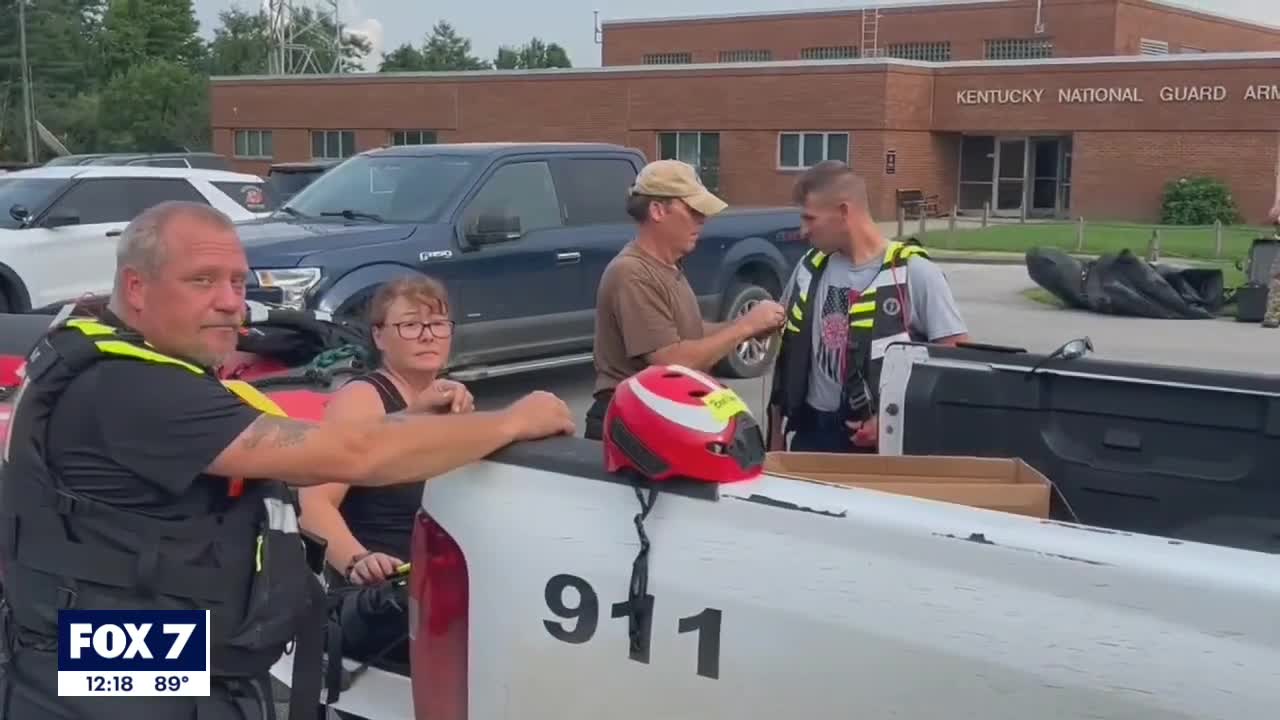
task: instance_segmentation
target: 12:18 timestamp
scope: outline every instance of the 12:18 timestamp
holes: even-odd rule
[[[106,676],[96,675],[89,675],[84,678],[88,685],[89,693],[127,693],[133,691],[133,678],[128,675],[110,675]]]

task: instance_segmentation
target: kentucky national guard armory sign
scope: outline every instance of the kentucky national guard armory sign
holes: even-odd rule
[[[961,106],[984,105],[1036,105],[1048,102],[1062,104],[1141,104],[1149,102],[1174,103],[1226,102],[1232,100],[1242,100],[1248,102],[1280,102],[1280,85],[1265,85],[1255,84],[1234,88],[1220,85],[1168,85],[1159,87],[1154,93],[1136,86],[1114,87],[1066,87],[1051,91],[1043,88],[961,89],[956,91],[956,104]]]

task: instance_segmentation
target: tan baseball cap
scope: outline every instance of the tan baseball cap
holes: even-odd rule
[[[715,215],[727,208],[728,204],[705,188],[692,165],[676,160],[659,160],[647,164],[639,173],[630,191],[635,194],[666,198],[679,198],[696,211],[706,216]]]

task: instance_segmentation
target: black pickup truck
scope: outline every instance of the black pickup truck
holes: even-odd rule
[[[387,147],[360,153],[325,173],[291,199],[272,218],[240,226],[253,272],[249,298],[330,313],[336,318],[358,320],[375,286],[405,272],[422,272],[442,280],[450,291],[457,328],[451,365],[453,376],[473,378],[591,361],[597,286],[605,266],[633,236],[634,224],[624,211],[627,191],[647,159],[638,151],[618,145],[589,143],[483,143]],[[776,298],[806,247],[799,237],[799,210],[787,207],[731,209],[708,220],[697,249],[684,260],[684,269],[709,321],[730,319],[762,299]],[[772,360],[761,343],[745,343],[716,370],[726,377],[752,377],[761,374]]]

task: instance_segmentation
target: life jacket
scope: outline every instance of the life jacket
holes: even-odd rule
[[[230,483],[229,497],[206,516],[176,520],[161,519],[98,501],[66,488],[46,462],[48,424],[54,407],[72,380],[99,361],[120,360],[176,365],[212,383],[220,382],[212,373],[190,362],[158,352],[135,333],[91,320],[71,319],[42,338],[27,357],[24,382],[15,402],[0,490],[0,550],[9,623],[26,637],[56,642],[59,609],[202,609],[210,612],[210,669],[213,677],[261,679],[307,622],[316,617],[316,602],[323,603],[323,589],[312,569],[298,526],[296,496],[283,482],[257,479]],[[247,383],[231,381],[219,384],[247,403],[271,414],[285,414],[267,397]]]
[[[872,414],[878,411],[879,379],[885,350],[891,343],[923,339],[910,328],[910,298],[908,293],[906,265],[912,257],[928,257],[927,252],[917,244],[889,241],[878,275],[849,307],[848,362],[846,366],[846,385],[861,376],[872,392],[869,398]],[[797,268],[786,313],[786,322],[774,371],[770,404],[779,407],[784,418],[794,418],[805,406],[813,358],[813,298],[810,292],[818,289],[830,255],[811,248],[802,258]]]

